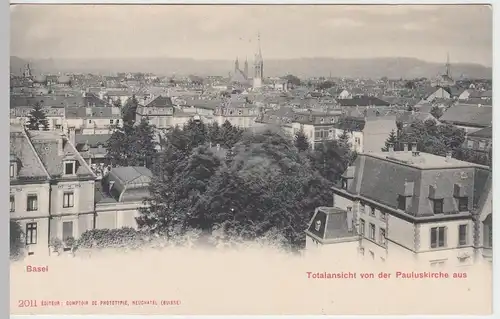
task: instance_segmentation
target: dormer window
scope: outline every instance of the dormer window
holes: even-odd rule
[[[65,162],[64,163],[64,175],[74,175],[76,172],[76,165],[75,161],[67,161]]]
[[[10,178],[15,178],[16,176],[16,165],[17,167],[16,163],[10,163]]]
[[[320,219],[319,221],[318,219],[315,223],[315,229],[316,231],[320,231],[321,223]]]

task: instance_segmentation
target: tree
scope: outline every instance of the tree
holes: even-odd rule
[[[205,213],[206,209],[201,209],[197,204],[200,198],[206,191],[210,180],[217,170],[223,164],[223,160],[214,155],[208,147],[202,146],[195,148],[190,156],[170,145],[165,151],[160,154],[160,159],[154,170],[155,174],[150,186],[151,196],[145,201],[148,205],[141,210],[141,215],[136,219],[140,229],[163,235],[170,239],[183,234],[193,228],[207,230],[209,224]]]
[[[310,146],[310,144],[307,137],[302,129],[300,129],[300,130],[296,132],[294,139],[294,144],[300,152],[303,152],[309,150]]]
[[[116,107],[121,108],[122,106],[122,104],[120,99],[115,99],[117,100],[113,101],[113,106]]]
[[[390,132],[390,133],[388,137],[385,142],[385,146],[381,149],[383,152],[388,152],[389,150],[389,146],[392,145],[394,151],[395,149],[396,151],[397,144],[398,142],[396,133],[394,129]]]
[[[12,220],[10,220],[10,258],[15,260],[21,258],[23,254],[23,252],[24,242],[23,244],[24,233],[22,229],[20,224],[16,221]]]
[[[324,81],[317,85],[317,89],[320,90],[325,90],[331,88],[335,86],[335,83],[331,81]]]
[[[247,240],[251,240],[264,237],[271,232],[276,232],[284,237],[290,248],[300,248],[304,246],[305,239],[304,232],[311,214],[316,207],[327,204],[330,200],[329,188],[330,184],[312,169],[306,156],[300,154],[288,139],[277,132],[265,131],[257,134],[245,134],[241,142],[236,144],[234,160],[228,167],[222,165],[217,174],[211,179],[209,188],[198,203],[197,208],[205,210],[207,220],[212,224],[212,229],[219,229],[228,237],[237,236]]]
[[[436,119],[439,119],[443,114],[443,113],[442,109],[437,106],[434,106],[431,110],[430,112],[432,116],[433,115]]]
[[[137,109],[139,104],[134,94],[132,97],[128,99],[122,109],[122,118],[124,123],[132,124],[135,122],[136,114]]]
[[[155,142],[155,138],[154,127],[149,124],[147,120],[143,118],[138,125],[134,125],[129,122],[124,122],[124,125],[113,132],[106,145],[107,153],[106,157],[110,162],[112,166],[145,166],[151,169],[156,153],[157,142]]]
[[[239,128],[234,126],[227,120],[226,120],[221,127],[221,136],[222,144],[225,148],[229,149],[231,148],[241,139],[243,134],[243,130]]]
[[[133,135],[129,137],[129,142],[128,149],[131,155],[130,157],[132,162],[129,164],[136,166],[144,166],[151,169],[157,150],[156,151],[157,143],[155,140],[155,134],[154,127],[143,117],[137,126],[136,124],[133,129]]]
[[[295,86],[300,86],[301,84],[301,80],[297,77],[293,75],[289,74],[284,77],[284,78],[287,82],[287,83],[292,85]]]
[[[40,103],[37,102],[34,107],[29,114],[29,119],[28,117],[27,126],[28,130],[47,130],[49,129],[49,125],[48,120],[45,113],[40,104]]]

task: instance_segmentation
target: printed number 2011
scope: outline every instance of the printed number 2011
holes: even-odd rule
[[[18,307],[37,307],[37,305],[36,300],[19,300]]]

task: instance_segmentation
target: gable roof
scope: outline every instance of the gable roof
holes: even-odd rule
[[[479,127],[489,127],[492,123],[492,107],[481,107],[472,105],[462,104],[458,104],[445,111],[440,119],[441,122],[458,125],[472,126]]]
[[[144,106],[147,107],[155,107],[160,108],[169,107],[173,107],[173,104],[171,98],[160,95]]]
[[[485,128],[468,134],[468,137],[488,138],[492,138],[492,126]]]
[[[337,101],[339,105],[344,106],[388,106],[391,104],[387,102],[375,97],[367,96],[361,96],[359,97],[355,97],[348,99],[338,99]]]
[[[17,178],[20,179],[49,180],[50,176],[32,144],[22,126],[13,124],[10,125],[10,150],[11,160],[14,160],[18,162],[18,167]]]
[[[69,160],[76,161],[76,176],[80,178],[95,179],[95,175],[76,149],[65,136],[53,131],[29,131],[28,133],[35,149],[51,178],[63,179],[70,178],[63,175],[64,165],[64,160]],[[62,152],[60,152],[60,148],[62,148]]]

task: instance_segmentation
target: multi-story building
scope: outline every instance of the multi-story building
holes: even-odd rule
[[[77,239],[81,233],[93,227],[94,209],[94,182],[96,177],[89,167],[66,136],[58,132],[52,131],[32,131],[26,132],[22,127],[13,125],[11,129],[11,137],[10,141],[11,151],[10,159],[11,193],[10,204],[11,218],[18,221],[25,230],[28,254],[47,254],[51,238],[58,238],[64,240],[70,237]]]
[[[63,128],[65,132],[69,129],[72,128],[84,135],[91,134],[111,134],[115,129],[115,128],[123,125],[121,118],[121,110],[117,107],[85,107],[69,108],[66,108],[66,120]]]
[[[159,129],[165,129],[171,127],[171,124],[174,110],[174,106],[172,102],[171,98],[160,95],[144,106],[139,106],[136,111],[136,122],[140,122],[145,117],[149,122],[152,125]]]
[[[113,169],[104,177],[100,183],[96,183],[95,197],[96,199],[96,213],[95,228],[100,229],[108,228],[109,229],[127,227],[137,228],[136,217],[138,217],[140,212],[140,208],[145,206],[143,199],[149,195],[148,187],[151,181],[152,175],[151,171],[144,167],[119,167]]]
[[[334,198],[333,207],[353,214],[353,224],[360,236],[359,247],[360,254],[370,259],[381,261],[388,259],[398,262],[416,261],[431,266],[443,265],[452,266],[470,265],[483,251],[486,256],[492,244],[488,239],[491,235],[491,175],[491,170],[487,167],[454,159],[449,154],[445,157],[417,152],[414,144],[411,151],[402,151],[376,152],[359,154],[353,166],[349,167],[344,174],[341,183],[333,188]]]

